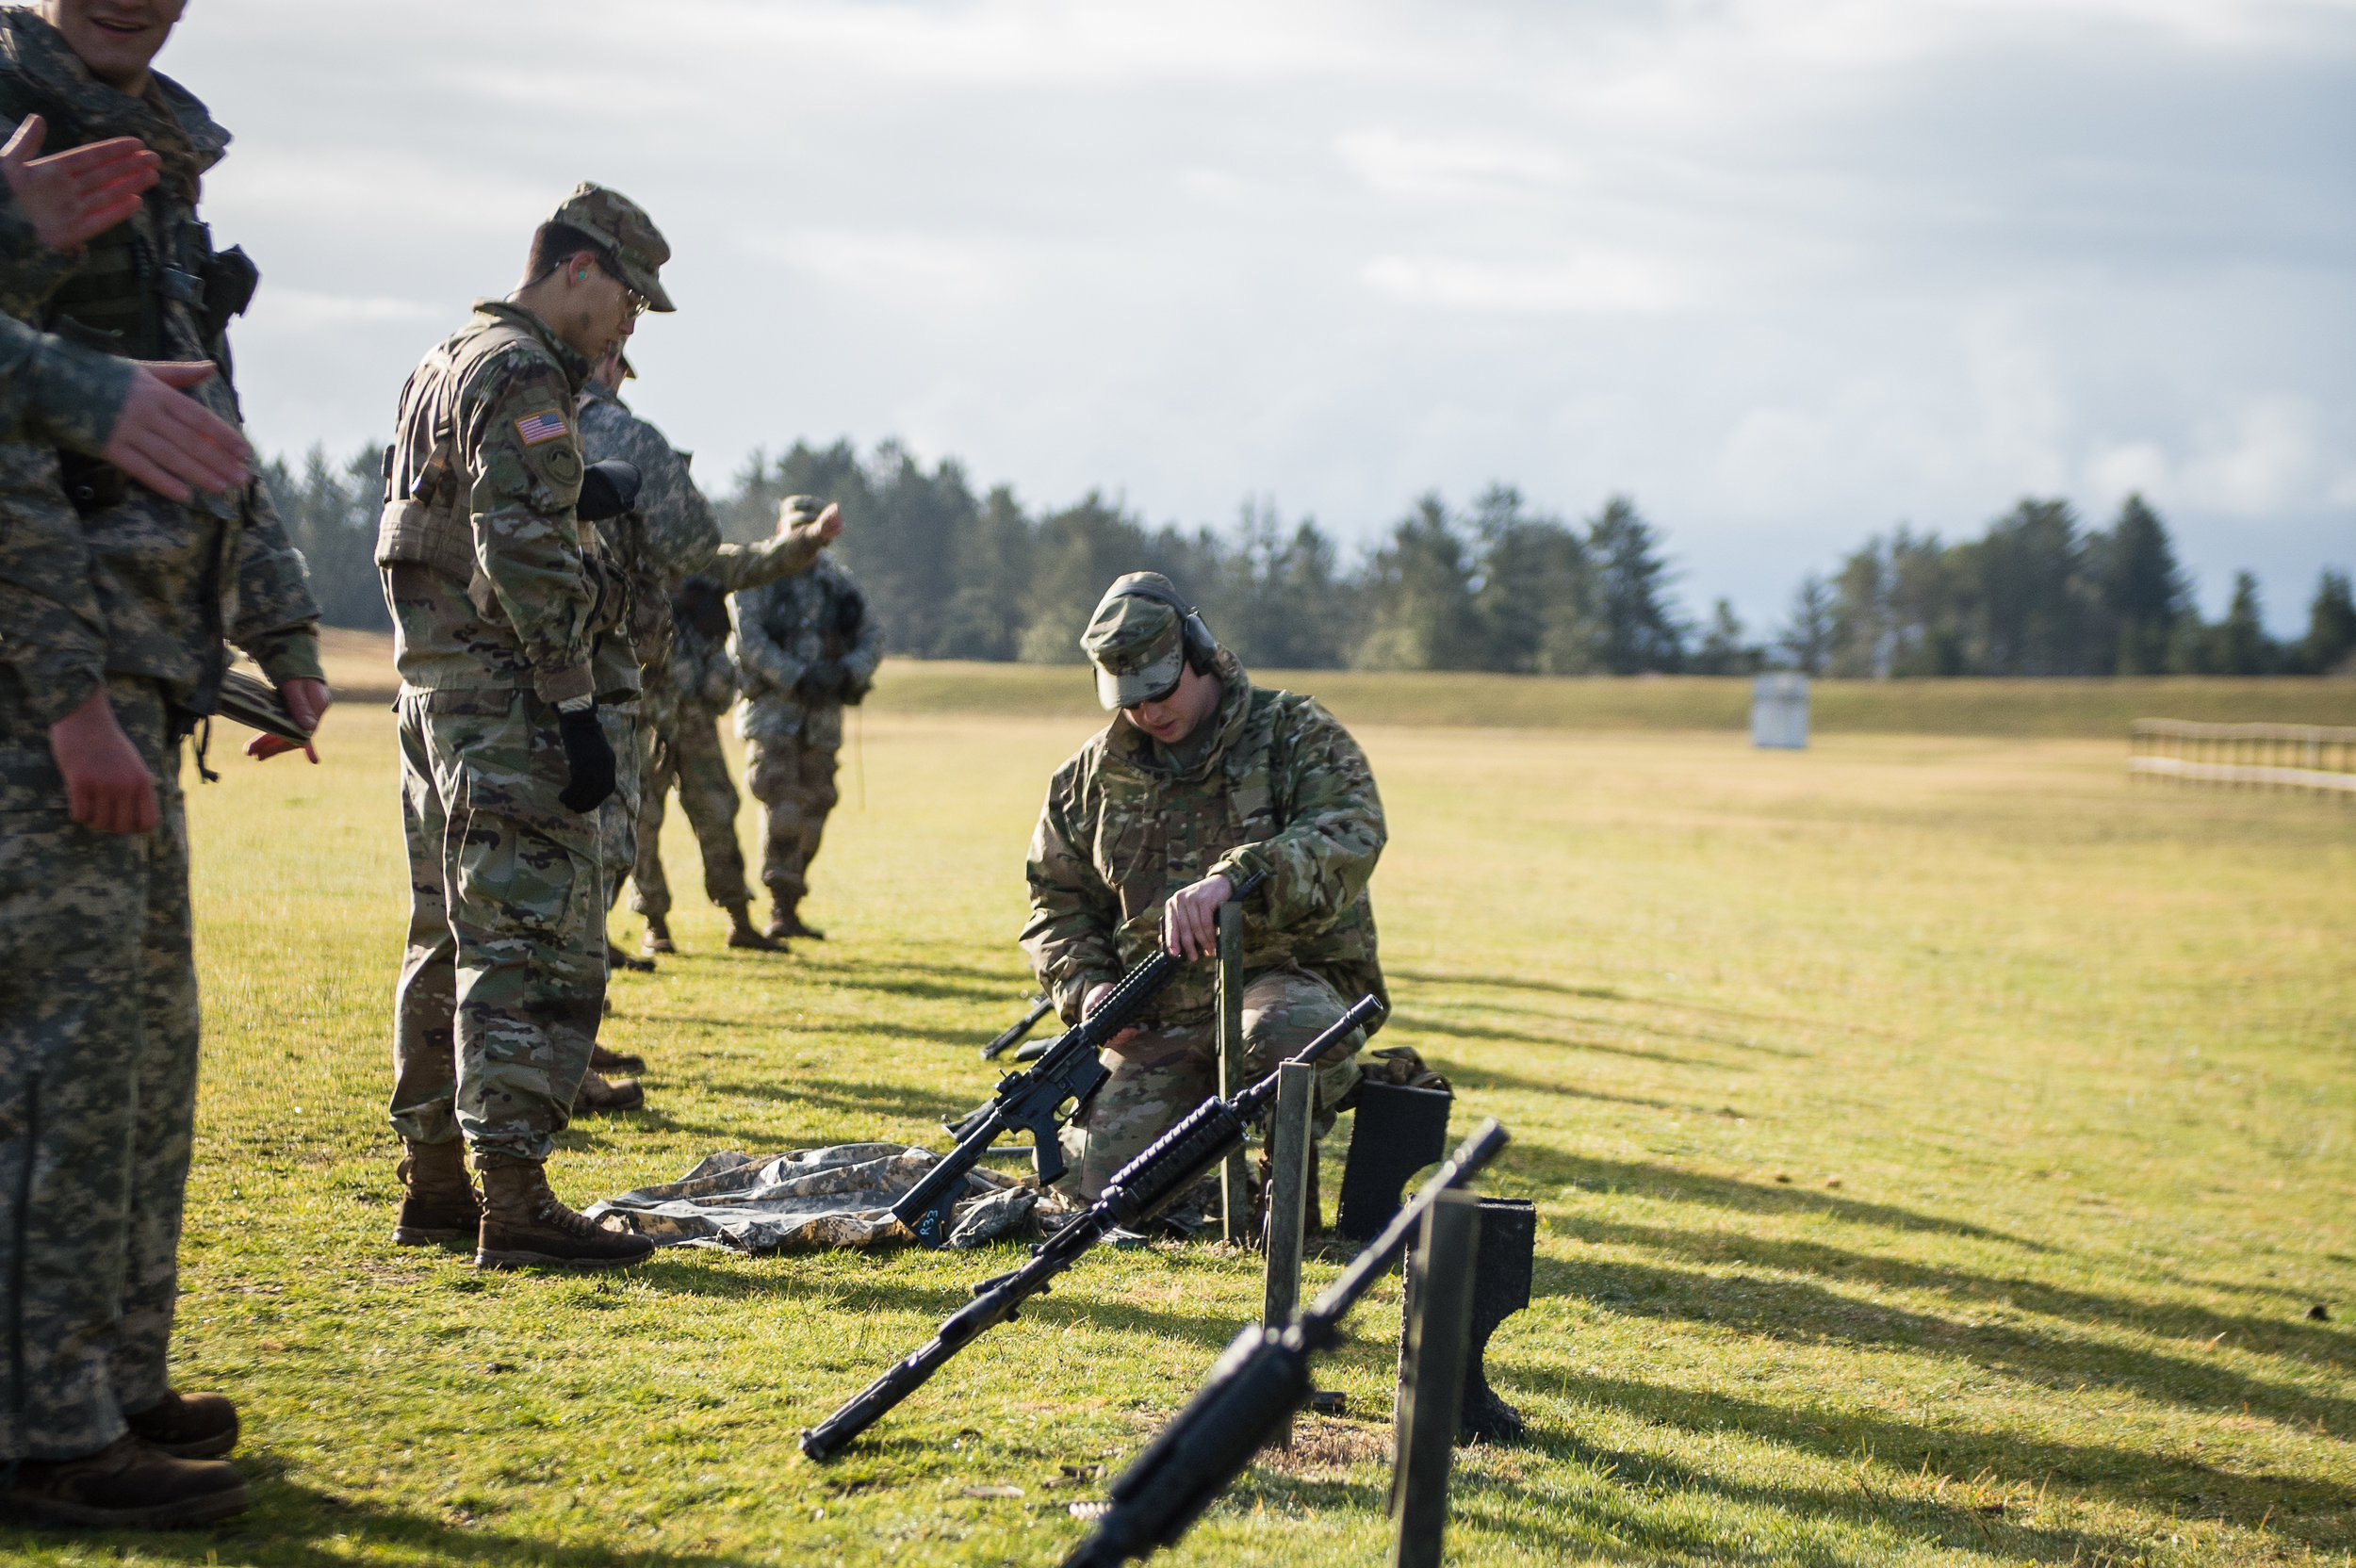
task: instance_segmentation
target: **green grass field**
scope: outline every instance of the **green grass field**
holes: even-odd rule
[[[1529,1446],[1460,1450],[1449,1545],[1456,1563],[2356,1562],[2356,813],[2330,800],[2129,786],[2120,741],[1834,734],[1807,753],[1755,753],[1730,733],[1416,727],[1366,723],[1393,835],[1375,890],[1403,1039],[1455,1080],[1461,1127],[1493,1113],[1516,1135],[1489,1188],[1541,1205],[1537,1300],[1497,1334],[1491,1374],[1533,1424]],[[29,1562],[619,1564],[1054,1563],[1084,1527],[1068,1515],[1182,1400],[1259,1298],[1252,1257],[1178,1246],[1093,1257],[829,1467],[805,1463],[793,1440],[1014,1256],[663,1257],[618,1278],[475,1274],[459,1252],[390,1248],[395,1144],[384,1127],[389,995],[404,906],[389,715],[353,704],[330,720],[325,766],[236,761],[194,803],[208,1051],[183,1304],[180,1382],[240,1398],[259,1506],[223,1529],[143,1538],[0,1533],[0,1557]],[[704,1154],[881,1137],[925,1140],[992,1081],[972,1050],[1020,1007],[1021,854],[1047,772],[1090,727],[1087,713],[989,715],[990,694],[935,683],[867,712],[810,911],[835,938],[783,957],[725,953],[716,911],[684,910],[679,957],[616,982],[612,1042],[649,1056],[650,1109],[577,1125],[551,1170],[577,1202],[679,1172]],[[1321,1383],[1348,1391],[1350,1410],[1252,1471],[1170,1560],[1200,1565],[1380,1563],[1395,1280],[1371,1297]],[[1344,715],[1423,699],[1333,680]],[[692,847],[675,817],[667,849],[676,883],[694,888]]]

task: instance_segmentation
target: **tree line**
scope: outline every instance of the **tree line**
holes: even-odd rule
[[[1576,522],[1532,508],[1514,487],[1496,483],[1461,510],[1429,493],[1352,560],[1309,517],[1287,524],[1268,502],[1248,502],[1229,529],[1155,527],[1097,491],[1058,511],[1030,512],[1005,484],[978,494],[954,458],[925,466],[893,441],[864,456],[843,441],[753,455],[713,501],[728,537],[746,542],[770,531],[779,498],[799,493],[838,501],[849,525],[837,551],[866,587],[896,654],[937,659],[1079,662],[1078,636],[1105,583],[1126,570],[1165,572],[1247,664],[1260,667],[1472,670],[1562,675],[1744,674],[1774,667],[1856,678],[2356,672],[2356,606],[2346,571],[2322,572],[2303,636],[2279,641],[2266,632],[2254,576],[2240,572],[2223,618],[2203,620],[2159,514],[2131,495],[2109,528],[2087,529],[2066,501],[2025,499],[1973,538],[1952,543],[1902,527],[1803,580],[1784,623],[1753,635],[1723,597],[1698,621],[1682,612],[1662,533],[1624,496]],[[389,629],[370,556],[381,490],[377,448],[336,465],[316,447],[298,467],[279,459],[264,471],[330,625]]]

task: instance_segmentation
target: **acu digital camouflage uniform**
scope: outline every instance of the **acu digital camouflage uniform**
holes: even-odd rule
[[[598,810],[605,907],[611,908],[635,864],[647,756],[654,733],[645,688],[668,662],[672,637],[668,584],[709,564],[720,544],[718,525],[708,503],[692,483],[686,460],[671,448],[659,430],[635,416],[614,392],[593,377],[581,395],[578,407],[579,437],[584,462],[625,461],[636,466],[642,484],[631,511],[595,525],[604,557],[626,581],[630,603],[627,639],[638,669],[641,696],[634,704],[600,708],[600,717],[616,758],[616,791]]]
[[[1385,998],[1367,884],[1386,839],[1380,797],[1364,754],[1344,727],[1310,697],[1254,686],[1234,655],[1218,651],[1213,669],[1222,688],[1219,708],[1175,748],[1161,745],[1120,714],[1054,775],[1028,855],[1031,910],[1021,942],[1066,1022],[1077,1022],[1089,989],[1124,974],[1161,945],[1164,905],[1171,894],[1214,874],[1237,881],[1263,871],[1268,879],[1243,906],[1243,1011],[1248,1077],[1256,1078],[1331,1024],[1361,995]],[[1112,1073],[1066,1138],[1080,1193],[1093,1201],[1114,1172],[1204,1099],[1217,1092],[1215,964],[1186,964],[1153,1002],[1137,1037],[1105,1058]],[[1083,642],[1101,667],[1117,676],[1170,660],[1182,644],[1179,615],[1151,599],[1107,596]],[[1326,1058],[1318,1078],[1317,1135],[1331,1127],[1335,1103],[1358,1080],[1356,1034]]]
[[[14,1218],[0,1236],[0,1282],[11,1347],[0,1400],[0,1459],[64,1459],[106,1448],[124,1432],[124,1416],[164,1399],[198,1062],[198,1002],[191,950],[179,740],[214,704],[230,640],[276,682],[319,676],[314,608],[301,564],[259,486],[177,506],[85,457],[101,439],[102,372],[70,429],[16,419],[0,454],[0,1184]],[[32,111],[47,118],[52,149],[130,134],[162,156],[162,181],[134,216],[73,257],[39,250],[0,188],[0,294],[10,312],[70,339],[135,358],[213,359],[224,372],[188,394],[235,424],[222,329],[252,286],[243,259],[216,257],[195,211],[200,181],[230,139],[186,90],[158,75],[146,96],[133,99],[93,80],[54,30],[28,10],[0,8],[0,138]],[[116,716],[155,779],[160,822],[150,834],[103,834],[74,825],[45,731],[104,681]],[[12,399],[41,391],[67,363],[36,342]]]
[[[597,820],[558,802],[570,778],[555,705],[577,696],[626,702],[639,686],[634,657],[607,632],[623,624],[626,594],[573,517],[582,474],[574,411],[589,365],[527,309],[484,299],[466,327],[428,354],[401,391],[377,557],[396,628],[403,815],[411,867],[412,920],[396,1002],[394,1128],[412,1143],[439,1144],[462,1135],[472,1152],[542,1162],[564,1127],[591,1053],[605,989],[604,896]]]
[[[730,602],[735,633],[730,647],[744,691],[736,727],[746,743],[749,792],[765,808],[761,880],[777,906],[778,923],[772,935],[794,935],[798,927],[797,906],[807,892],[807,869],[820,848],[826,820],[839,799],[834,780],[843,733],[843,706],[864,699],[883,653],[884,631],[848,569],[827,552],[809,571],[738,594]]]
[[[808,570],[824,547],[811,527],[819,512],[815,503],[798,496],[784,503],[794,525],[785,532],[750,545],[724,544],[704,569],[672,585],[668,597],[675,637],[665,662],[647,671],[641,710],[652,736],[637,825],[631,908],[654,922],[664,921],[673,904],[659,853],[666,795],[674,787],[698,843],[706,895],[715,906],[739,910],[752,900],[735,825],[740,802],[716,727],[738,695],[740,675],[728,650],[728,596]]]

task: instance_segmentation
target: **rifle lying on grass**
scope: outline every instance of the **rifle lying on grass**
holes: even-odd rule
[[[1023,1040],[1055,1005],[1050,997],[1043,993],[1031,999],[1034,1004],[1023,1016],[981,1049],[980,1055],[983,1060],[994,1060],[1011,1047]]]
[[[1089,1537],[1065,1560],[1064,1568],[1114,1568],[1176,1544],[1306,1397],[1312,1386],[1310,1359],[1341,1339],[1340,1320],[1406,1247],[1411,1233],[1444,1189],[1464,1185],[1509,1140],[1505,1131],[1493,1118],[1482,1124],[1322,1295],[1286,1329],[1248,1326],[1221,1355],[1194,1398],[1110,1486],[1106,1510]]]
[[[1086,1102],[1109,1074],[1098,1057],[1099,1049],[1134,1021],[1184,961],[1160,948],[1121,979],[1095,1010],[1054,1041],[1030,1069],[1002,1078],[993,1099],[949,1128],[958,1142],[890,1212],[927,1247],[941,1247],[946,1239],[950,1209],[965,1177],[1001,1133],[1015,1126],[1031,1131],[1038,1184],[1042,1190],[1062,1177],[1067,1168],[1056,1133],[1060,1109],[1067,1102]],[[1240,901],[1257,888],[1267,874],[1257,872],[1234,887],[1232,900]]]
[[[1247,1128],[1274,1099],[1279,1075],[1272,1072],[1231,1101],[1209,1098],[1115,1175],[1100,1200],[1035,1249],[1031,1263],[973,1286],[976,1299],[949,1317],[927,1343],[801,1436],[801,1449],[815,1461],[828,1458],[924,1384],[941,1365],[988,1330],[1016,1317],[1023,1302],[1048,1290],[1051,1282],[1116,1228],[1134,1228],[1180,1198],[1243,1139]],[[1369,995],[1288,1059],[1312,1063],[1353,1031],[1370,1023],[1383,1008]]]

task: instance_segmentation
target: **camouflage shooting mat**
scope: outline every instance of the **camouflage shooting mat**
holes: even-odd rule
[[[596,1203],[583,1212],[665,1246],[695,1246],[755,1253],[890,1247],[914,1240],[888,1211],[935,1166],[939,1156],[923,1148],[877,1142],[803,1150],[759,1157],[737,1152],[712,1153],[675,1182],[643,1187]],[[968,1174],[955,1206],[949,1245],[964,1249],[1037,1233],[1045,1222],[1077,1210],[1057,1193],[1045,1195],[1000,1172],[977,1167]]]

